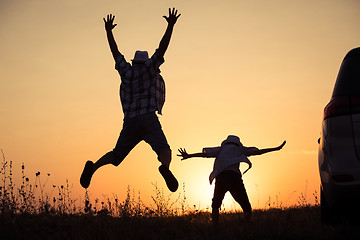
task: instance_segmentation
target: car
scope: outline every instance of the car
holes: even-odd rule
[[[349,219],[354,213],[359,214],[360,198],[360,47],[351,50],[347,53],[343,60],[336,80],[331,98],[324,111],[318,149],[318,163],[321,183],[320,190],[321,220],[325,223],[337,221],[344,218]]]

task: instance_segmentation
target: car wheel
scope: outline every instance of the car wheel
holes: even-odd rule
[[[322,223],[326,224],[333,223],[334,221],[334,214],[333,210],[328,204],[324,196],[324,193],[322,187],[320,190],[321,195],[320,193],[321,216]]]

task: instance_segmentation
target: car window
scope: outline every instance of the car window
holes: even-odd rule
[[[360,48],[355,48],[348,53],[345,57],[341,65],[336,82],[334,87],[333,96],[331,97],[342,96],[347,96],[360,97]]]

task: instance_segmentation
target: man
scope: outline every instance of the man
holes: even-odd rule
[[[164,55],[168,47],[175,23],[181,14],[177,14],[177,10],[173,9],[169,9],[169,16],[163,16],[166,20],[168,24],[164,35],[161,40],[158,48],[153,55],[149,59],[147,51],[136,51],[132,64],[128,63],[119,51],[113,35],[112,30],[117,24],[113,24],[115,16],[107,15],[107,19],[104,19],[108,42],[115,62],[115,67],[121,76],[120,97],[124,115],[123,126],[115,148],[100,158],[97,162],[87,161],[80,179],[81,185],[86,189],[89,185],[93,174],[98,168],[108,164],[118,166],[128,154],[139,142],[143,140],[149,144],[156,153],[161,164],[159,171],[164,178],[170,191],[175,192],[178,187],[178,182],[169,169],[171,158],[171,150],[168,144],[160,123],[156,114],[162,114],[162,109],[165,99],[165,84],[160,74],[159,66],[164,62]]]
[[[182,160],[194,157],[215,157],[213,170],[209,177],[210,185],[214,179],[216,179],[214,191],[214,195],[212,201],[212,219],[215,227],[217,226],[219,217],[219,208],[220,208],[226,192],[229,191],[235,200],[239,203],[243,210],[248,221],[250,221],[252,209],[243,182],[241,173],[239,169],[239,165],[241,162],[245,162],[250,166],[243,174],[250,169],[252,165],[247,156],[259,155],[270,152],[280,150],[286,144],[285,140],[280,146],[273,148],[259,149],[255,147],[247,147],[243,146],[238,136],[230,135],[222,142],[221,147],[204,148],[201,153],[188,154],[185,149],[179,149],[180,154],[178,156],[182,156]]]

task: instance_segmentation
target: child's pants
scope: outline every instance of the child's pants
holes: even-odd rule
[[[233,171],[225,171],[221,173],[216,177],[215,185],[214,194],[212,201],[212,216],[214,223],[217,223],[219,216],[219,208],[220,208],[226,192],[229,191],[235,200],[235,201],[239,203],[247,217],[250,218],[252,209],[247,195],[246,190],[244,186],[241,174],[237,173]]]

